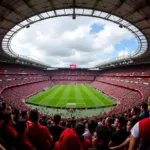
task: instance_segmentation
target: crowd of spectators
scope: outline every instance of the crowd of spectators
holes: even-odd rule
[[[51,73],[44,72],[36,69],[19,66],[5,64],[5,65],[0,68],[0,93],[3,100],[6,100],[0,106],[0,150],[44,150],[114,150],[150,150],[150,121],[149,117],[150,101],[150,97],[147,104],[144,100],[149,96],[150,86],[148,77],[139,77],[149,75],[150,71],[149,67],[145,67],[139,74],[139,68],[131,67],[125,72],[123,68],[119,68],[115,70],[106,71],[99,76],[98,72],[82,71],[58,71]],[[53,86],[55,84],[91,84],[91,86],[113,98],[117,101],[117,106],[107,113],[101,114],[99,116],[75,118],[61,118],[60,114],[53,115],[40,114],[37,109],[31,110],[23,101],[28,97],[39,92],[45,88]],[[50,79],[49,74],[51,76],[52,82]],[[91,83],[92,79],[95,81]]]
[[[69,81],[87,81],[85,80],[89,81],[93,81],[94,80],[94,76],[80,76],[76,75],[72,76],[67,75],[65,76],[52,76],[52,80],[56,81],[54,80],[59,81],[64,81],[62,80]]]
[[[85,118],[79,118],[77,119],[73,117],[68,119],[62,118],[60,114],[55,114],[54,116],[42,115],[35,109],[28,111],[22,111],[13,109],[4,102],[0,105],[0,149],[5,150],[5,149],[10,150],[67,150],[129,150],[137,150],[135,149],[144,150],[148,150],[150,146],[150,127],[149,129],[150,122],[149,115],[150,101],[149,97],[148,103],[144,102],[138,107],[134,107],[125,112],[118,115],[110,115],[106,117],[95,117],[87,119]]]
[[[1,94],[1,98],[5,100],[6,103],[20,110],[20,109],[25,110],[29,110],[29,109],[25,103],[25,100],[29,97],[41,91],[45,88],[49,88],[49,87],[53,86],[53,82],[51,81],[44,81],[35,83],[29,84],[27,84],[23,85],[10,88],[5,89]]]
[[[60,81],[52,81],[56,84],[75,84],[73,85],[80,84],[89,84],[93,81],[62,81],[58,80]]]
[[[149,76],[150,74],[150,70],[149,65],[139,65],[137,66],[124,66],[118,67],[111,69],[106,70],[101,73],[102,76],[133,76],[131,77],[135,76],[139,76],[137,77],[142,76]]]
[[[28,66],[21,65],[17,64],[12,64],[8,63],[10,64],[4,63],[0,63],[0,73],[3,74],[44,74],[43,71],[37,68],[32,67]]]

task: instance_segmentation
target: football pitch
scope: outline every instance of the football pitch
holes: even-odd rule
[[[31,97],[25,102],[29,103],[36,104],[43,106],[50,106],[55,107],[66,108],[67,104],[75,104],[76,106],[76,108],[86,108],[97,107],[116,104],[116,102],[100,92],[93,88],[89,85],[56,85],[47,90],[39,93],[38,94]]]

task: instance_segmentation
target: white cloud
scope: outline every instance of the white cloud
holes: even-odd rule
[[[119,28],[116,24],[99,19],[92,18],[86,17],[79,17],[75,20],[73,20],[69,17],[62,17],[58,18],[55,18],[47,20],[31,25],[31,27],[27,29],[26,28],[21,31],[13,38],[12,43],[18,47],[12,46],[14,51],[22,55],[31,56],[38,58],[37,59],[50,64],[51,66],[62,67],[69,67],[69,65],[73,63],[77,64],[77,67],[91,67],[102,61],[102,57],[105,55],[114,53],[115,49],[114,45],[120,43],[121,41],[126,39],[129,40],[133,38],[133,35],[127,30],[123,28]],[[93,24],[98,24],[103,25],[103,29],[96,33],[90,33]],[[119,55],[124,55],[121,51]],[[98,61],[97,58],[101,58]]]
[[[118,53],[118,57],[128,56],[129,55],[127,50],[123,50]]]

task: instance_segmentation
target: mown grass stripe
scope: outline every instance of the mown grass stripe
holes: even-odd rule
[[[36,104],[40,104],[48,106],[65,107],[66,107],[66,103],[76,103],[78,108],[84,103],[86,104],[82,107],[93,107],[106,105],[110,104],[114,104],[114,101],[112,101],[106,96],[95,89],[88,85],[55,85],[55,86],[48,90],[44,92],[40,93],[35,96],[30,98],[29,101],[34,103]]]

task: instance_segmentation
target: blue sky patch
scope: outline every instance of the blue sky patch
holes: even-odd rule
[[[91,28],[90,33],[92,34],[93,33],[97,33],[105,28],[104,27],[104,26],[100,24],[95,24],[95,23],[91,25]]]

